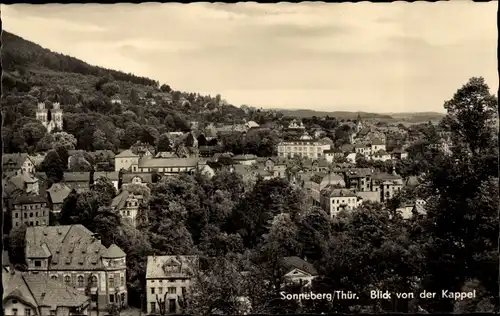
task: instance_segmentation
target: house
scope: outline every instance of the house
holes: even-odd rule
[[[165,309],[166,313],[171,314],[183,314],[182,303],[183,297],[189,290],[193,278],[197,273],[199,266],[199,258],[196,256],[148,256],[147,260],[146,277],[146,296],[147,304],[146,308],[148,314],[160,314],[160,307]]]
[[[340,188],[345,186],[345,182],[342,176],[336,174],[331,172],[327,173],[328,174],[322,173],[318,173],[312,176],[310,179],[311,184],[309,185],[312,203],[318,206],[320,205],[320,193],[327,185],[331,185],[336,186]]]
[[[180,173],[191,172],[195,171],[199,163],[200,159],[198,158],[152,158],[144,157],[139,159],[136,164],[131,165],[131,170],[134,172],[151,172],[156,171],[163,174],[168,175],[175,175]]]
[[[373,153],[377,152],[381,150],[386,151],[386,147],[385,142],[384,143],[381,139],[375,138],[377,139],[373,139],[370,144],[371,149],[371,153]]]
[[[173,151],[163,151],[156,153],[156,154],[154,158],[181,158]]]
[[[2,253],[2,272],[4,271],[8,272],[12,269],[8,251],[7,250],[3,250]]]
[[[39,193],[39,181],[33,174],[29,173],[25,172],[27,173],[19,173],[9,178],[8,181],[14,185],[17,188],[28,194],[33,194],[38,195]]]
[[[26,316],[35,315],[65,315],[70,316],[85,315],[89,315],[90,298],[77,290],[52,280],[45,274],[30,274],[12,270],[11,272],[2,272],[3,294],[3,311],[5,315],[22,315]]]
[[[408,203],[402,206],[395,210],[402,216],[403,219],[407,220],[411,219],[415,217],[424,216],[426,215],[425,205],[426,203],[424,200],[418,199],[412,203]]]
[[[49,209],[50,208],[54,214],[58,214],[61,212],[63,203],[66,197],[71,193],[72,189],[63,183],[54,183],[47,191]]]
[[[49,209],[47,206],[47,201],[43,197],[36,195],[29,195],[23,194],[15,198],[12,203],[13,207],[12,214],[12,227],[18,227],[23,223],[27,226],[44,226],[49,225]]]
[[[250,154],[247,154],[243,155],[237,155],[233,157],[232,158],[235,163],[239,164],[248,165],[252,165],[256,163],[257,162],[256,158],[258,158],[254,155]]]
[[[283,269],[284,275],[285,284],[299,284],[305,287],[309,288],[312,286],[312,282],[318,275],[317,271],[312,264],[300,258],[300,257],[293,256],[291,257],[285,257],[280,260],[280,264]]]
[[[91,178],[92,175],[91,172],[64,172],[63,179],[63,183],[65,183],[69,188],[78,192],[86,192],[90,190],[90,186]]]
[[[409,158],[408,157],[408,152],[407,152],[402,149],[399,148],[395,149],[390,153],[391,157],[391,159],[398,159],[400,160]]]
[[[340,148],[334,148],[332,149],[324,150],[323,155],[327,162],[328,161],[329,163],[333,163],[334,160],[338,158],[344,157],[344,154]]]
[[[150,173],[124,173],[122,177],[122,187],[119,189],[126,189],[127,184],[138,184],[146,186],[153,183],[152,174]]]
[[[377,161],[381,161],[385,162],[386,161],[391,160],[391,154],[387,153],[385,150],[381,149],[376,152],[372,154],[371,159]]]
[[[223,152],[223,147],[218,145],[214,145],[216,146],[200,146],[198,149],[200,158],[201,157],[206,157],[204,158],[212,157],[214,154]]]
[[[396,193],[401,191],[403,184],[403,180],[394,170],[392,174],[384,173],[374,174],[372,177],[372,191],[378,191],[380,195],[380,201],[385,202],[394,197]]]
[[[258,125],[255,121],[250,121],[245,124],[246,129],[257,128],[259,127],[259,123]]]
[[[95,181],[100,178],[103,177],[110,181],[118,192],[119,188],[119,172],[113,171],[115,172],[95,172],[93,176],[93,180]]]
[[[273,157],[271,158],[267,158],[264,163],[264,169],[268,171],[273,173],[274,177],[282,178],[286,178],[286,173],[287,165],[285,160],[277,157]]]
[[[35,155],[30,155],[29,157],[32,161],[35,167],[35,169],[40,166],[43,161],[45,158],[46,154],[44,153],[38,153]]]
[[[356,155],[358,154],[354,153],[350,153],[346,155],[346,159],[348,162],[353,164],[356,163]]]
[[[215,170],[207,164],[207,162],[203,160],[201,160],[198,165],[197,168],[198,171],[203,175],[209,178],[210,180],[215,174]]]
[[[155,151],[155,150],[154,146],[138,141],[130,147],[131,152],[141,157],[154,157]]]
[[[345,175],[346,187],[353,190],[362,192],[367,191],[372,191],[372,185],[371,181],[372,177],[372,170],[367,168],[358,168],[356,169],[350,169],[345,171]]]
[[[130,150],[126,150],[122,152],[115,156],[115,171],[119,171],[123,169],[128,171],[133,164],[137,165],[139,160],[140,156],[134,153]]]
[[[110,171],[114,169],[113,164],[114,164],[115,154],[112,150],[98,150],[90,153],[93,157],[95,161],[95,166],[97,170],[108,171]]]
[[[127,306],[126,265],[126,255],[120,248],[113,244],[107,248],[102,244],[98,235],[94,234],[82,225],[68,225],[66,226],[28,227],[25,236],[25,253],[27,264],[27,269],[30,274],[46,275],[52,280],[67,287],[76,289],[82,294],[89,285],[91,296],[91,306],[95,308],[95,303],[98,302],[99,308],[105,310],[109,304],[117,303],[121,306]]]
[[[136,226],[137,224],[137,217],[139,213],[139,209],[140,205],[143,200],[143,195],[135,194],[124,189],[121,193],[112,200],[111,206],[114,210],[118,211],[122,218],[128,221],[131,225]]]
[[[17,175],[23,173],[29,173],[33,174],[35,171],[35,166],[34,162],[31,158],[27,153],[16,153],[12,154],[2,154],[2,170],[5,174],[7,172],[11,172]]]
[[[354,192],[348,189],[343,188],[339,188],[334,185],[328,185],[321,191],[320,200],[320,205],[323,210],[332,216],[337,215],[340,211],[345,210],[353,210],[362,204],[362,199],[357,196]]]
[[[305,126],[304,126],[303,122],[298,123],[295,119],[293,120],[292,120],[288,126],[287,130],[290,131],[303,131],[305,130]]]
[[[316,159],[322,157],[325,150],[331,149],[331,145],[323,142],[307,139],[299,139],[297,140],[285,141],[278,143],[278,157],[286,157],[290,158],[296,156],[307,158]]]

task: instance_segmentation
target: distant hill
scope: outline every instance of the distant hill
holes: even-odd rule
[[[314,116],[319,117],[325,116],[334,117],[338,119],[351,120],[355,120],[359,114],[364,120],[375,120],[387,122],[395,122],[404,121],[414,123],[432,121],[439,121],[446,115],[442,113],[430,112],[386,113],[355,112],[343,111],[334,111],[330,112],[326,111],[319,111],[303,109],[274,109],[277,111],[284,114],[286,116],[292,116],[300,118],[309,118]]]

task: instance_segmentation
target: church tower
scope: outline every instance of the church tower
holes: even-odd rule
[[[48,119],[48,112],[46,108],[45,107],[45,103],[38,103],[38,107],[36,113],[36,119],[40,121],[44,127],[47,127]]]
[[[61,108],[60,109],[60,104],[61,103],[57,102],[53,104],[53,108],[51,113],[52,115],[51,119],[54,123],[54,126],[58,129],[62,131],[63,127],[63,112]]]
[[[360,115],[359,112],[356,120],[356,130],[357,134],[363,127],[363,123]]]

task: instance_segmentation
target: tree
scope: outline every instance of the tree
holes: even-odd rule
[[[66,165],[59,155],[55,150],[52,150],[47,153],[39,168],[46,173],[48,178],[52,183],[56,183],[60,182],[63,178],[64,174],[64,170],[66,169]]]
[[[106,83],[101,86],[101,90],[106,96],[110,97],[120,92],[120,88],[117,84],[112,82],[107,82],[109,83]]]
[[[163,92],[167,92],[167,93],[173,90],[171,88],[170,86],[166,84],[162,84],[160,88],[161,91]]]
[[[207,140],[204,135],[205,134],[200,134],[197,139],[198,143],[199,148],[200,147],[203,146],[207,146]]]
[[[71,172],[89,172],[93,170],[93,165],[90,161],[89,162],[90,158],[87,152],[80,152],[82,153],[77,153],[73,155],[69,161],[68,170]]]
[[[10,232],[8,236],[8,241],[9,249],[8,247],[9,257],[10,261],[15,265],[26,265],[25,254],[25,236],[27,227],[22,222],[21,225],[13,228]]]

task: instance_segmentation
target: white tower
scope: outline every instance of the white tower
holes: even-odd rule
[[[62,110],[60,107],[60,103],[57,102],[53,104],[53,108],[51,111],[51,116],[49,121],[48,111],[45,107],[45,103],[38,103],[38,108],[36,112],[36,117],[42,124],[46,128],[48,133],[50,133],[56,128],[62,131],[63,123],[63,115]]]
[[[55,127],[59,129],[60,130],[62,130],[63,126],[63,112],[61,108],[60,109],[60,104],[61,103],[57,102],[53,104],[53,108],[51,113],[52,115],[51,119],[54,123]]]
[[[48,119],[48,112],[46,108],[45,107],[45,103],[38,103],[38,108],[36,112],[36,119],[38,120],[46,127]]]

